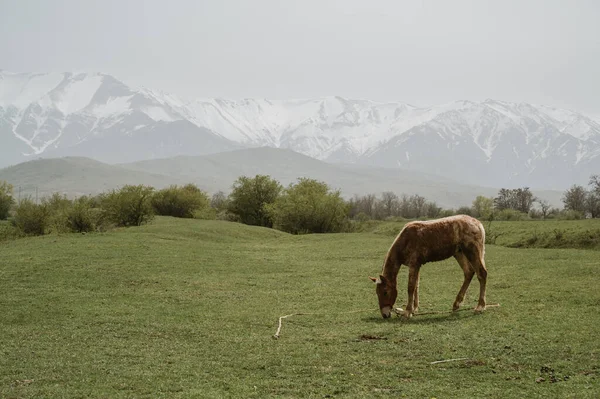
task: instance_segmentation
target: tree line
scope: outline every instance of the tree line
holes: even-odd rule
[[[285,187],[269,176],[258,175],[254,177],[241,176],[233,184],[230,195],[219,191],[211,197],[195,185],[173,186],[160,190],[145,185],[129,185],[94,196],[84,196],[73,200],[56,193],[38,203],[26,198],[17,204],[14,199],[12,186],[6,182],[0,182],[0,220],[9,218],[19,235],[37,235],[52,232],[87,232],[107,229],[113,226],[137,226],[149,222],[156,215],[192,218],[220,219],[273,228],[295,234],[351,231],[354,224],[369,220],[404,219],[427,219],[460,214],[466,214],[485,220],[521,220],[527,218],[550,218],[557,217],[573,219],[588,217],[600,218],[600,175],[591,175],[588,188],[576,185],[563,192],[564,209],[551,208],[548,202],[535,196],[528,187],[512,189],[501,188],[496,197],[477,196],[471,205],[453,209],[445,209],[417,194],[399,196],[389,190],[379,195],[369,194],[345,200],[338,190],[333,190],[326,183],[303,177]]]
[[[173,186],[157,191],[152,187],[141,185],[127,185],[119,189],[114,189],[96,196],[83,196],[72,200],[56,192],[48,197],[42,198],[40,204],[30,198],[21,199],[17,204],[12,195],[12,186],[5,182],[0,182],[0,220],[9,218],[14,229],[13,234],[17,236],[36,235],[56,233],[104,231],[113,227],[139,226],[152,220],[155,215],[165,215],[179,217],[196,217],[198,211],[209,206],[209,196],[193,184],[182,186]]]
[[[596,218],[600,217],[600,175],[592,175],[589,180],[588,189],[580,185],[574,185],[564,192],[562,199],[566,210],[578,213],[584,216],[588,216],[592,218]]]

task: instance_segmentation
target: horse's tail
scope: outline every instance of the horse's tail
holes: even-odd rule
[[[485,250],[486,234],[485,229],[483,225],[479,220],[478,222],[478,226],[481,233],[481,237],[482,243],[481,241],[482,251],[482,260],[481,258],[482,264],[484,261],[485,254]]]

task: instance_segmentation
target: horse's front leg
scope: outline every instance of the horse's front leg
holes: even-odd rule
[[[420,274],[420,267],[416,269],[416,284],[414,292],[413,314],[416,314],[418,312],[419,304],[419,294]]]
[[[417,287],[420,266],[409,265],[408,288],[408,300],[406,308],[402,315],[406,318],[410,318],[413,315],[415,307],[415,291]]]

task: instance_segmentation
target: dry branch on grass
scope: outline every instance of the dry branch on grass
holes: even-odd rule
[[[283,319],[293,316],[304,315],[324,315],[327,313],[307,313],[301,312],[299,313],[294,313],[286,315],[279,317],[278,322],[278,327],[275,334],[273,336],[274,339],[279,339],[281,332]],[[439,314],[454,313],[458,311],[455,311],[430,311],[428,312],[415,313],[413,317],[418,316],[434,314]],[[357,310],[344,312],[340,312],[340,314],[346,314],[366,312],[373,311],[373,309],[364,309],[362,310]],[[495,304],[489,304],[486,306],[487,308],[494,307],[500,307],[499,303]],[[396,312],[398,316],[402,310],[401,308],[397,308]],[[459,311],[471,310],[473,309],[467,308],[463,308],[458,310]]]
[[[451,362],[458,361],[469,360],[469,358],[455,358],[453,359],[448,359],[444,360],[436,361],[430,363],[431,365],[435,364]]]

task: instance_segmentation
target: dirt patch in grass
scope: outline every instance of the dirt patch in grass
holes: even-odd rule
[[[383,340],[387,340],[387,337],[378,336],[376,335],[367,334],[363,334],[359,336],[358,341],[370,341]]]

